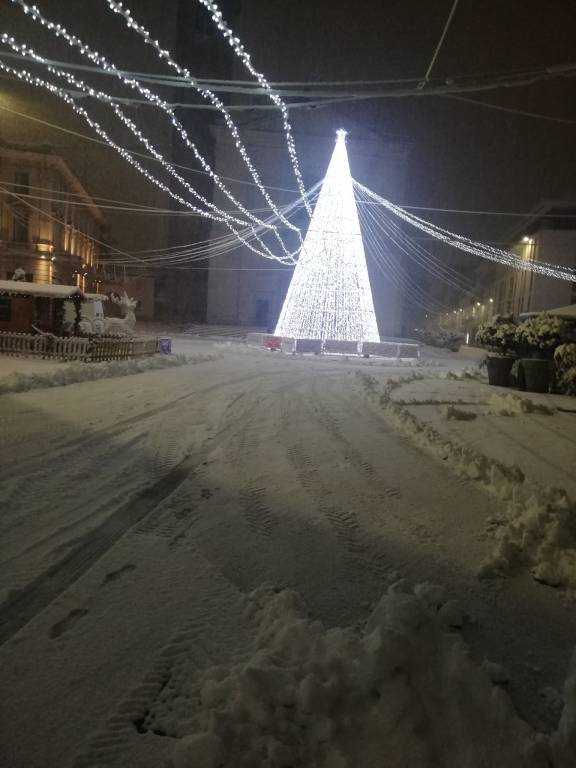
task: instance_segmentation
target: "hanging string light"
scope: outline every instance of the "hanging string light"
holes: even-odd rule
[[[175,246],[161,250],[141,251],[135,251],[143,265],[154,267],[179,265],[206,260],[222,255],[232,253],[242,245],[234,235],[228,234],[206,240],[179,246]],[[301,197],[281,209],[284,215],[288,218],[297,214],[305,206]],[[307,192],[307,199],[312,203],[317,196],[317,188],[322,184],[319,182]],[[124,265],[129,263],[130,254],[128,259],[116,258],[107,260],[108,264]],[[247,229],[240,232],[248,241],[255,236]]]
[[[245,50],[240,40],[233,32],[225,20],[221,11],[216,3],[211,0],[198,0],[201,4],[211,12],[213,21],[222,34],[246,68],[268,95],[273,104],[278,107],[282,115],[283,125],[287,146],[295,176],[301,195],[305,195],[305,188],[301,174],[288,114],[288,107],[278,94],[274,92],[264,75],[255,69],[251,61],[251,56]],[[123,5],[113,0],[108,0],[109,4]],[[312,215],[311,209],[307,205],[307,210],[310,216]]]
[[[201,86],[191,74],[188,69],[180,66],[173,58],[168,50],[162,48],[158,40],[153,39],[148,31],[134,19],[129,9],[124,8],[122,3],[118,3],[113,0],[106,0],[109,7],[113,12],[122,16],[125,20],[128,27],[133,30],[148,44],[156,50],[158,57],[162,59],[181,76],[185,78],[203,98],[210,101],[221,113],[235,141],[235,145],[257,186],[267,203],[277,216],[281,216],[280,212],[264,187],[242,141],[237,128],[223,102],[210,90]],[[291,229],[299,232],[298,228],[282,218],[283,223]],[[11,0],[22,5],[23,0]],[[305,194],[305,190],[301,189],[301,194]]]
[[[198,192],[179,174],[175,170],[136,126],[133,122],[113,100],[111,96],[101,91],[94,89],[72,74],[50,64],[29,46],[18,44],[13,37],[4,32],[0,37],[0,42],[11,47],[15,51],[21,53],[26,57],[38,64],[44,65],[48,71],[87,95],[105,103],[112,108],[118,118],[145,147],[156,160],[180,183],[185,187],[190,194],[210,209],[219,214],[219,220],[227,218],[231,221],[242,226],[246,225],[245,221],[234,217],[222,211]]]
[[[19,79],[33,86],[44,89],[64,101],[76,114],[84,119],[90,127],[116,151],[127,162],[152,183],[182,205],[188,208],[201,217],[217,221],[229,227],[234,234],[252,251],[258,255],[285,263],[295,263],[292,258],[274,256],[271,252],[266,253],[257,249],[247,240],[241,234],[232,224],[214,213],[200,209],[173,191],[165,184],[144,168],[127,150],[115,143],[97,121],[93,119],[83,107],[79,106],[73,98],[61,88],[25,70],[12,68],[0,59],[0,70],[15,76]]]
[[[358,182],[354,181],[355,188],[363,192],[371,199],[377,202],[396,216],[438,240],[461,250],[501,264],[525,271],[530,271],[550,277],[576,282],[576,269],[535,260],[524,260],[510,252],[473,240],[432,224],[412,214],[373,192]]]
[[[261,220],[251,214],[236,198],[229,190],[199,151],[169,104],[133,77],[126,77],[114,64],[97,51],[91,48],[78,37],[69,33],[64,26],[50,20],[42,14],[36,6],[27,4],[24,0],[10,0],[19,6],[24,13],[53,33],[56,37],[63,38],[70,46],[75,48],[86,58],[100,67],[102,71],[113,74],[128,87],[139,92],[148,101],[166,113],[183,142],[193,153],[195,157],[220,190],[239,210],[243,214],[258,224],[262,224]],[[234,136],[237,130],[231,119],[226,119],[226,113],[224,117],[236,140],[236,144],[249,170],[256,185],[273,211],[278,212],[263,186],[243,146],[238,146],[239,136]],[[180,68],[174,63],[181,75],[185,73],[194,86],[205,98],[211,93],[206,89],[198,88],[188,70]],[[129,27],[135,28],[146,40],[147,31],[135,24],[127,22]],[[288,253],[278,233],[274,233],[285,253]],[[218,98],[214,97],[214,104],[218,103],[226,111]]]
[[[89,86],[83,81],[71,74],[47,63],[45,59],[28,46],[16,43],[15,39],[5,33],[0,36],[0,41],[38,64],[44,64],[49,72],[63,79],[82,92],[107,104],[114,112],[117,117],[146,148],[155,159],[194,197],[218,215],[217,221],[224,221],[227,225],[231,222],[244,227],[247,223],[223,211],[199,193],[185,180],[140,131],[134,123],[113,100],[109,95],[101,91],[95,90]],[[256,234],[255,238],[259,246],[272,258],[276,258],[260,237]],[[293,256],[284,248],[286,256],[291,257]],[[263,221],[261,226],[269,227]],[[279,238],[281,245],[284,246],[283,241]],[[270,227],[276,232],[276,227]]]

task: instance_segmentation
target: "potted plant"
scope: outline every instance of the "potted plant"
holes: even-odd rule
[[[560,318],[544,313],[530,317],[517,327],[516,338],[516,345],[521,358],[521,365],[524,375],[525,386],[528,391],[545,393],[549,391],[553,370],[552,362],[554,351],[560,344],[562,340],[562,322]]]
[[[510,315],[497,315],[480,325],[476,333],[476,343],[485,348],[492,353],[486,357],[486,364],[489,384],[499,386],[509,386],[510,373],[515,357],[509,353],[513,350],[516,336],[516,325]]]
[[[556,369],[556,374],[557,386],[562,393],[567,395],[576,396],[576,343],[565,343],[557,347],[554,352],[554,361]]]

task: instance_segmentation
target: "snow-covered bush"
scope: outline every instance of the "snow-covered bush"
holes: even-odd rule
[[[576,396],[576,343],[563,344],[557,347],[554,353],[554,360],[557,371],[557,380],[560,390],[566,394]]]
[[[504,354],[510,351],[514,348],[517,327],[511,315],[496,315],[490,320],[485,322],[480,325],[476,333],[475,342],[493,352],[499,352]]]
[[[573,396],[576,396],[576,367],[572,367],[561,373],[558,377],[558,385],[562,393]]]
[[[516,344],[520,352],[526,356],[532,353],[537,353],[547,357],[552,355],[555,348],[561,344],[563,327],[562,320],[547,313],[542,313],[524,320],[516,329]]]

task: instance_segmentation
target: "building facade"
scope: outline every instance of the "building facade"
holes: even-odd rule
[[[49,152],[24,148],[0,147],[0,279],[11,279],[16,271],[27,281],[75,285],[86,291],[94,291],[97,278],[96,267],[99,254],[97,241],[101,236],[103,224],[102,214],[77,177],[62,158]]]
[[[478,325],[495,314],[509,314],[517,319],[521,314],[555,309],[576,304],[576,283],[542,275],[528,269],[524,270],[491,263],[483,263],[477,271],[477,295],[474,301],[463,297],[456,300],[456,306],[440,318],[440,327],[473,336]],[[576,269],[576,204],[562,202],[544,202],[537,207],[527,223],[520,229],[512,232],[507,249],[526,263],[539,261]]]

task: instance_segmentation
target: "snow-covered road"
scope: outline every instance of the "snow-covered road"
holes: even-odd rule
[[[212,348],[218,358],[192,366],[0,397],[0,587],[1,744],[13,768],[117,764],[153,703],[162,670],[185,644],[188,656],[212,664],[243,645],[242,595],[268,581],[300,592],[313,615],[329,626],[361,622],[389,583],[399,578],[439,583],[478,620],[463,632],[479,661],[486,656],[511,670],[511,694],[521,713],[538,725],[549,725],[536,692],[547,685],[560,685],[576,633],[576,621],[557,595],[521,574],[505,583],[478,579],[476,573],[491,547],[486,525],[496,503],[396,433],[364,396],[355,371],[367,363],[278,356],[232,347]],[[159,740],[143,734],[151,765],[163,755]],[[369,374],[382,381],[407,369],[370,366]],[[125,765],[144,765],[144,759],[126,758]]]

